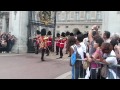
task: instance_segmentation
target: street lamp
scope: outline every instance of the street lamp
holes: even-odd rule
[[[57,11],[54,11],[54,23],[53,36],[52,44],[53,48],[52,46],[52,50],[54,53],[54,45],[55,37],[56,25],[56,17]]]

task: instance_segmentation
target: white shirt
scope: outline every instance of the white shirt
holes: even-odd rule
[[[106,58],[106,62],[107,62],[111,65],[116,65],[117,63],[117,58],[115,57],[108,57]],[[115,52],[112,50],[110,54],[110,56],[116,56]]]
[[[86,46],[88,43],[88,38],[84,38],[83,41]]]
[[[107,61],[110,65],[108,66],[115,65],[117,64],[117,58],[115,57],[107,57],[106,59],[106,63]],[[113,75],[114,79],[115,79],[119,78],[117,77],[115,72],[111,69],[110,68],[108,69],[111,74]],[[116,56],[115,52],[112,50],[110,54],[110,56]],[[109,79],[109,77],[105,78],[108,79]]]
[[[81,56],[81,59],[84,59],[84,53],[86,50],[85,46],[84,48],[84,43],[80,43],[81,46],[73,45],[71,47],[74,51],[75,46],[77,49],[78,54]]]
[[[111,39],[108,39],[103,42],[107,43],[110,43],[111,41]]]
[[[86,53],[87,48],[84,42],[81,42],[80,44],[84,52]]]

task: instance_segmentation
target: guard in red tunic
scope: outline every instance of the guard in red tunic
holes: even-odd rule
[[[60,54],[59,53],[60,40],[60,34],[58,32],[56,36],[58,37],[55,39],[56,45],[56,55]]]
[[[41,49],[41,61],[45,61],[44,58],[44,54],[47,47],[47,43],[48,37],[46,35],[46,29],[42,29],[41,31],[41,35],[39,39],[39,45],[40,43],[39,47],[40,46],[39,48]]]
[[[47,42],[47,46],[48,46],[46,50],[47,55],[45,56],[49,56],[50,51],[52,51],[52,38],[51,34],[52,36],[51,31],[48,31],[47,35],[48,39]]]
[[[59,45],[60,51],[60,57],[58,58],[62,58],[63,56],[63,51],[65,44],[66,40],[64,31],[63,33],[62,31],[61,37],[59,43],[60,41],[60,47]]]
[[[38,54],[39,52],[39,39],[41,35],[40,36],[40,31],[38,30],[37,29],[35,38],[33,38],[33,41],[35,50],[35,54]]]

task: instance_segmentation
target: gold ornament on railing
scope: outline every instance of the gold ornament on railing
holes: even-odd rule
[[[46,25],[48,25],[51,21],[51,11],[41,11],[39,12],[40,22],[41,22],[45,24]]]

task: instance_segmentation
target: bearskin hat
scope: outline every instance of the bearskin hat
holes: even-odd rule
[[[70,33],[70,36],[74,36],[74,34],[72,33]]]
[[[88,37],[88,33],[85,33],[84,36],[84,38],[87,38]]]
[[[36,34],[40,34],[42,33],[38,30],[37,29]]]
[[[66,36],[64,32],[62,32],[61,35],[63,37],[65,37]]]
[[[48,30],[47,35],[52,35],[50,30],[49,32]]]
[[[70,34],[70,32],[68,30],[66,33],[66,36],[69,36]]]
[[[60,37],[60,34],[58,32],[56,36],[59,37]]]
[[[46,29],[42,29],[41,32],[41,36],[45,36],[46,34]]]
[[[76,35],[83,34],[79,31],[77,31]]]
[[[73,31],[74,35],[78,35],[81,34],[80,30],[77,28],[73,29]]]

